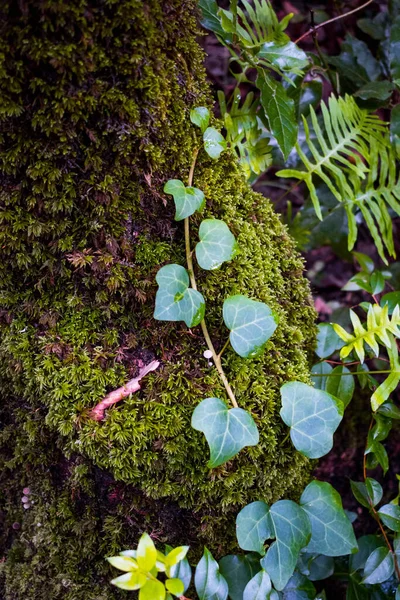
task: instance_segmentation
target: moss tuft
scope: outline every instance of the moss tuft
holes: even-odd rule
[[[222,302],[230,293],[241,293],[268,303],[280,316],[280,325],[261,357],[245,362],[228,349],[223,363],[241,406],[251,411],[260,428],[260,443],[212,473],[205,468],[207,449],[203,436],[190,428],[191,413],[200,400],[210,395],[225,396],[215,372],[203,357],[204,343],[198,327],[189,332],[183,324],[156,323],[152,317],[158,267],[169,262],[185,263],[182,224],[173,222],[173,204],[161,191],[167,178],[186,179],[193,150],[200,142],[187,114],[192,106],[210,104],[201,51],[196,43],[195,0],[73,0],[29,1],[5,0],[0,6],[0,79],[1,109],[0,146],[1,191],[0,268],[0,367],[1,393],[12,415],[6,461],[9,480],[18,481],[23,444],[27,444],[24,466],[44,483],[38,490],[38,508],[47,519],[46,536],[41,538],[27,514],[25,539],[46,540],[41,551],[34,540],[28,550],[11,534],[7,541],[10,551],[6,569],[5,598],[35,598],[46,579],[54,598],[103,598],[99,586],[90,597],[81,570],[85,561],[98,573],[96,561],[125,541],[118,533],[121,526],[107,502],[96,513],[96,469],[106,470],[134,498],[149,499],[148,515],[157,521],[160,503],[197,511],[192,517],[198,533],[189,541],[208,544],[219,552],[234,545],[234,515],[244,503],[263,497],[269,503],[285,495],[296,496],[309,475],[309,463],[284,442],[285,428],[279,417],[279,388],[286,380],[308,380],[307,356],[314,343],[314,314],[300,256],[269,202],[248,187],[234,157],[227,152],[217,163],[201,154],[195,174],[195,185],[203,189],[208,202],[203,215],[224,219],[239,240],[240,256],[216,272],[198,274],[199,285],[206,299],[209,330],[218,349],[228,336],[221,319]],[[141,391],[110,410],[104,423],[91,422],[87,412],[108,392],[135,376],[141,365],[156,357],[163,361],[160,369],[146,378]],[[61,586],[63,541],[77,535],[74,518],[85,533],[87,517],[91,541],[70,561],[71,593]],[[87,469],[87,506],[79,516],[67,506],[74,502],[74,484]],[[40,446],[65,482],[60,493],[37,457]],[[12,578],[29,573],[30,584],[12,593]],[[6,500],[7,526],[11,528],[15,509],[11,491]],[[145,519],[132,529],[135,534],[150,526]],[[43,548],[47,545],[52,558],[43,564]],[[63,526],[55,516],[69,513]]]

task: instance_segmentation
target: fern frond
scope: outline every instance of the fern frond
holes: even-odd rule
[[[397,304],[390,319],[389,308],[387,304],[383,307],[376,304],[369,306],[367,316],[367,322],[364,326],[355,312],[350,309],[350,316],[354,331],[354,334],[348,333],[344,328],[337,324],[331,324],[338,336],[346,343],[341,350],[340,355],[342,359],[346,358],[354,349],[361,363],[363,363],[365,358],[365,345],[369,346],[378,357],[379,353],[379,343],[383,344],[387,349],[391,349],[393,341],[393,336],[400,338],[400,306]]]
[[[386,262],[384,245],[391,256],[395,256],[392,234],[392,225],[388,207],[400,215],[400,178],[396,176],[395,158],[387,136],[387,124],[366,110],[359,108],[354,99],[348,95],[343,98],[330,97],[328,106],[321,102],[323,130],[319,123],[314,109],[310,107],[311,122],[316,142],[312,138],[308,121],[303,117],[306,141],[311,156],[307,156],[298,143],[295,147],[305,167],[304,171],[291,169],[279,171],[276,176],[297,178],[306,182],[317,216],[322,220],[321,209],[314,181],[315,177],[320,178],[327,186],[338,201],[344,203],[349,223],[349,249],[353,249],[357,236],[357,227],[354,211],[360,211],[370,231],[382,259]]]
[[[393,150],[377,145],[371,138],[370,145],[370,158],[368,175],[365,183],[356,177],[349,176],[349,182],[352,187],[352,195],[344,202],[349,224],[349,238],[348,242],[349,250],[352,250],[357,238],[357,228],[355,212],[360,211],[369,229],[380,256],[386,263],[384,246],[391,257],[395,257],[395,250],[393,241],[392,222],[388,209],[392,209],[395,214],[400,215],[400,173],[396,173],[396,161]]]

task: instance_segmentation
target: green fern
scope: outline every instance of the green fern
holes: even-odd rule
[[[379,355],[379,342],[385,346],[390,362],[390,372],[382,384],[378,386],[371,398],[372,409],[376,411],[389,397],[392,392],[396,389],[400,381],[400,367],[397,343],[395,338],[400,338],[400,306],[396,305],[390,320],[389,309],[387,304],[383,308],[377,304],[368,307],[366,327],[362,325],[361,321],[354,311],[350,310],[350,315],[355,335],[349,333],[338,324],[332,324],[336,333],[347,344],[341,349],[340,356],[343,360],[354,350],[362,364],[365,358],[365,345],[369,346],[378,358]]]
[[[305,171],[290,169],[278,171],[277,176],[297,178],[306,182],[317,216],[322,220],[321,209],[314,180],[318,176],[327,186],[339,202],[344,203],[349,223],[349,250],[353,249],[357,236],[357,229],[355,211],[360,211],[370,231],[382,259],[386,262],[384,245],[390,255],[395,256],[392,234],[392,224],[388,210],[389,206],[396,214],[400,214],[400,177],[396,177],[395,160],[387,135],[387,125],[376,116],[358,106],[352,97],[336,98],[332,96],[329,100],[328,107],[323,101],[321,105],[324,130],[320,126],[314,109],[310,107],[312,126],[319,148],[313,140],[307,120],[303,117],[306,140],[311,156],[306,155],[297,142],[296,149],[305,167]]]

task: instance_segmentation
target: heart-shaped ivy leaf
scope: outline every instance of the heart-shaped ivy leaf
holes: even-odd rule
[[[311,528],[309,520],[303,509],[294,502],[289,500],[283,500],[277,502],[271,506],[269,513],[271,524],[272,533],[276,540],[269,548],[265,556],[261,561],[261,565],[270,576],[276,589],[280,591],[285,587],[293,573],[301,550],[308,543],[311,533]]]
[[[223,151],[227,149],[227,143],[224,137],[214,128],[208,127],[203,134],[204,148],[207,153],[210,157],[214,159],[218,159]]]
[[[236,534],[239,546],[244,550],[257,552],[259,554],[263,555],[265,551],[264,546],[265,541],[273,536],[271,528],[272,524],[269,519],[269,506],[263,501],[256,501],[247,505],[238,513],[236,521]]]
[[[254,357],[261,353],[266,343],[275,331],[278,321],[277,317],[266,304],[261,302],[252,300],[242,295],[234,295],[225,300],[223,307],[223,318],[226,326],[231,330],[230,337],[230,341],[234,350],[243,358]]]
[[[156,276],[156,280],[159,286],[156,296],[154,319],[165,321],[184,321],[188,327],[193,327],[199,324],[204,317],[205,307],[204,297],[197,291],[189,287],[189,276],[185,268],[179,265],[171,264],[163,267],[159,270]]]
[[[324,391],[316,389],[301,382],[288,382],[281,387],[282,408],[280,414],[283,420],[290,428],[290,436],[295,448],[309,458],[320,458],[329,452],[333,444],[333,435],[342,419],[344,410],[342,402]]]
[[[193,428],[204,433],[210,448],[210,459],[207,466],[211,468],[217,467],[230,459],[246,446],[250,446],[257,445],[259,440],[259,433],[251,415],[244,410],[239,408],[234,408],[229,410],[223,401],[217,398],[207,398],[200,403],[193,412],[191,424]]]
[[[185,187],[182,181],[173,179],[175,180],[169,180],[164,186],[164,192],[173,196],[176,210],[175,216],[175,220],[178,221],[185,219],[204,207],[205,201],[204,193],[200,189],[193,187]]]
[[[300,500],[300,504],[310,519],[312,534],[311,539],[306,550],[310,553],[319,553],[330,557],[342,556],[357,552],[358,548],[357,543],[351,523],[343,509],[341,498],[338,492],[328,482],[313,481],[304,490]]]
[[[206,270],[211,270],[219,268],[223,262],[231,260],[237,253],[238,246],[235,238],[224,221],[213,219],[204,219],[200,225],[199,234],[200,242],[196,245],[195,250],[197,261],[200,267]]]

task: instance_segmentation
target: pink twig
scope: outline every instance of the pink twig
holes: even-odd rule
[[[156,360],[150,363],[141,369],[137,377],[131,380],[123,386],[105,396],[102,401],[95,406],[90,413],[90,417],[96,421],[100,421],[104,419],[104,414],[105,410],[117,402],[140,389],[140,380],[150,372],[155,370],[160,366],[160,362]]]

